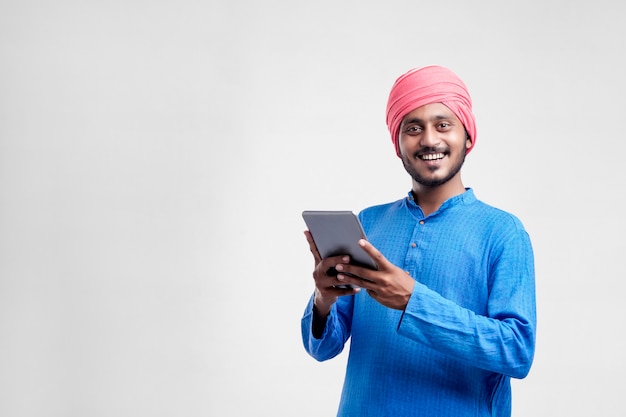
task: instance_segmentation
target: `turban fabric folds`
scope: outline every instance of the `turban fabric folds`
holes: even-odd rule
[[[391,90],[388,101],[386,121],[397,155],[400,156],[399,141],[399,127],[405,115],[424,105],[435,103],[442,103],[447,107],[457,116],[464,126],[472,141],[472,145],[467,149],[466,153],[470,152],[476,141],[476,127],[475,118],[472,109],[472,103],[470,95],[464,82],[454,73],[449,69],[439,66],[432,65],[409,70],[396,80]]]

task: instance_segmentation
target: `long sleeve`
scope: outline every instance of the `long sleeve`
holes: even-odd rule
[[[501,239],[493,250],[493,261],[489,271],[491,283],[487,300],[487,309],[485,315],[480,315],[445,298],[421,284],[417,283],[398,328],[398,332],[403,335],[479,368],[518,378],[524,378],[530,370],[534,355],[536,316],[535,305],[534,262],[531,244],[526,231],[514,227]]]
[[[340,297],[337,302],[333,305],[330,312],[321,338],[315,338],[312,331],[313,311],[313,296],[311,296],[301,320],[301,330],[303,343],[307,352],[318,361],[322,361],[330,359],[342,352],[346,342],[350,336],[351,328],[353,297],[351,296]]]
[[[516,238],[509,241],[494,268],[493,284],[489,295],[487,316],[480,315],[445,298],[417,282],[398,329],[399,334],[429,346],[438,351],[479,368],[521,379],[528,374],[533,360],[535,341],[535,298],[533,256],[526,233],[519,233]]]

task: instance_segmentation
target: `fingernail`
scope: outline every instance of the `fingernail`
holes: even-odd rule
[[[339,271],[343,270],[343,266],[340,264],[339,264],[335,266],[335,269]]]

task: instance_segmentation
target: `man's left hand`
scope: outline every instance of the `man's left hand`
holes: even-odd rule
[[[373,270],[366,268],[353,265],[343,264],[335,266],[339,273],[336,278],[343,283],[355,285],[366,290],[370,296],[383,305],[390,308],[400,310],[404,310],[410,298],[416,281],[405,271],[389,262],[374,246],[365,239],[360,239],[359,244],[368,255],[375,261],[378,266],[378,270]]]

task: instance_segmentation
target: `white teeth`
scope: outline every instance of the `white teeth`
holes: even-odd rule
[[[424,160],[434,160],[441,159],[445,156],[444,155],[443,153],[438,153],[434,154],[429,154],[421,155],[420,158]]]

